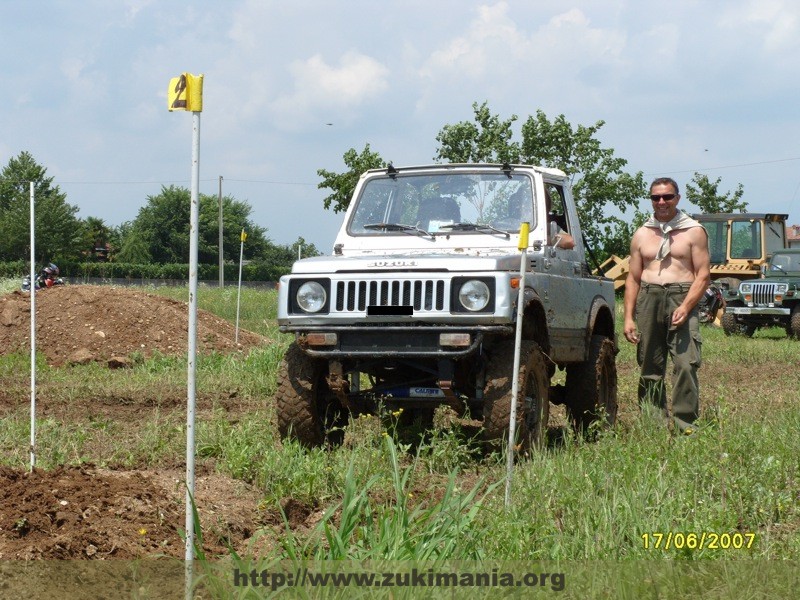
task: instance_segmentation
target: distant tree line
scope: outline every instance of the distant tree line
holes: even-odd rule
[[[34,197],[36,244],[36,261],[39,266],[52,262],[79,271],[75,276],[90,272],[114,272],[169,273],[181,273],[181,266],[164,269],[163,265],[189,265],[190,189],[163,185],[159,194],[147,196],[135,219],[116,226],[108,226],[101,218],[93,217],[79,218],[77,207],[67,202],[67,197],[28,152],[24,151],[9,161],[0,174],[0,263],[26,264],[30,256],[30,182],[34,182]],[[288,272],[299,254],[304,257],[319,255],[317,248],[300,237],[292,245],[277,245],[268,239],[266,229],[251,221],[251,205],[226,195],[222,199],[223,229],[223,256],[225,263],[238,266],[241,230],[246,231],[245,258],[249,264],[242,277],[276,277]],[[219,198],[214,195],[199,194],[199,236],[198,259],[201,273],[211,273],[217,278],[219,258]],[[224,270],[228,279],[238,278],[238,267]]]

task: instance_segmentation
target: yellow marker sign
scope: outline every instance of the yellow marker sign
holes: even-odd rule
[[[247,237],[247,233],[243,229],[241,233],[241,242],[245,242]]]
[[[198,112],[202,112],[203,75],[196,76],[188,73],[183,73],[182,75],[171,79],[168,88],[167,98],[169,111],[182,110],[187,111]]]
[[[519,250],[524,250],[528,247],[529,235],[529,228],[530,226],[528,222],[523,222],[520,226],[519,240],[518,247]]]

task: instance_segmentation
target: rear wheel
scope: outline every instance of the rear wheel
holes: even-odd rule
[[[326,441],[336,442],[341,436],[341,427],[347,422],[347,414],[330,391],[326,381],[327,369],[327,361],[311,358],[294,342],[289,347],[279,368],[276,395],[278,425],[281,436],[294,438],[307,447],[320,446]]]
[[[605,336],[593,335],[591,341],[589,356],[586,361],[568,366],[566,378],[567,414],[575,431],[586,432],[593,423],[600,422],[608,426],[615,424],[617,412],[617,378],[614,342]]]
[[[520,452],[541,447],[545,444],[549,412],[549,377],[546,360],[537,342],[524,341],[521,348],[515,428],[517,444]],[[508,435],[511,411],[514,355],[514,342],[509,339],[498,344],[492,351],[486,371],[486,387],[484,393],[483,422],[485,440],[494,448],[500,447]]]

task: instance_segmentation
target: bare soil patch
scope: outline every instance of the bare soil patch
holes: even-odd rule
[[[158,556],[184,557],[184,544],[179,532],[185,523],[185,472],[180,459],[168,469],[112,470],[89,466],[62,466],[50,471],[14,469],[0,466],[0,559],[127,559]],[[186,355],[188,344],[188,304],[133,289],[80,285],[51,288],[36,294],[36,346],[51,366],[96,362],[113,367],[126,365],[134,354]],[[226,554],[228,546],[242,552],[259,523],[260,493],[252,487],[199,465],[194,492],[204,531],[204,551],[210,555]],[[48,402],[48,381],[40,382],[40,414],[68,421],[87,420],[98,414],[125,422],[141,420],[153,409],[184,410],[186,389],[160,390],[157,397],[79,397],[69,404]],[[237,343],[233,324],[199,309],[197,347],[199,354],[244,352],[269,341],[252,332],[240,329]],[[0,297],[0,353],[30,351],[30,294],[17,291]],[[221,406],[235,410],[236,392],[213,398],[198,397],[198,407]],[[9,411],[20,405],[21,390],[4,389],[0,391],[0,405]]]
[[[136,290],[101,286],[75,285],[50,288],[36,293],[36,347],[52,366],[59,366],[68,363],[104,362],[112,366],[122,366],[136,352],[148,358],[156,352],[166,355],[182,355],[188,351],[188,307],[186,303]],[[240,329],[237,345],[234,325],[204,310],[197,310],[197,351],[202,354],[215,352],[228,353],[247,349],[265,342],[260,335]],[[0,297],[0,352],[7,353],[30,349],[30,292],[16,291]]]

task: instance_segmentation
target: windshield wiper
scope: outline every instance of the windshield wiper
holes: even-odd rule
[[[370,230],[401,231],[413,235],[428,236],[435,240],[435,236],[431,233],[421,228],[414,225],[410,225],[395,223],[375,223],[363,225],[363,229]]]
[[[507,231],[499,229],[491,225],[485,224],[477,224],[464,222],[464,223],[449,224],[440,226],[440,229],[450,229],[454,231],[476,231],[489,234],[496,233],[503,235],[506,239],[510,239],[510,233]]]

